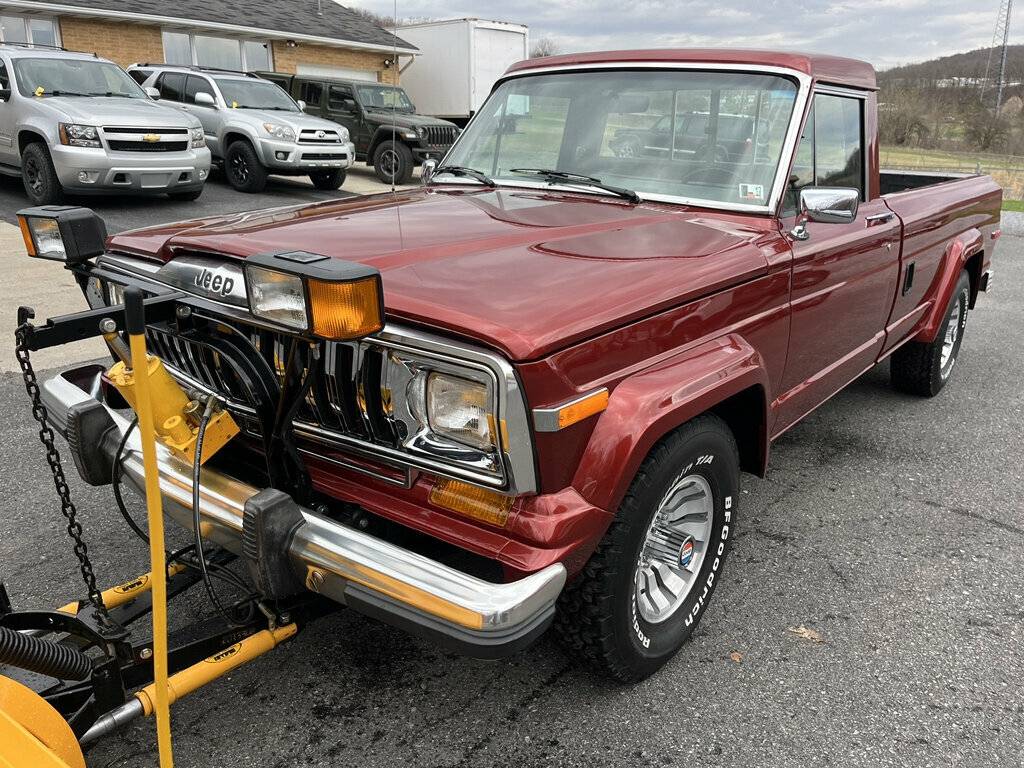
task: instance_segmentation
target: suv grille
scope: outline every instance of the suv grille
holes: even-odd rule
[[[153,128],[131,127],[103,127],[104,137],[109,148],[114,151],[163,152],[179,152],[187,150],[189,146],[189,131],[185,128]]]
[[[431,147],[441,147],[445,148],[451,146],[454,142],[457,129],[453,126],[427,126],[426,131],[426,142]]]
[[[301,129],[298,139],[298,143],[303,144],[336,144],[340,143],[340,137],[337,131],[329,129]]]

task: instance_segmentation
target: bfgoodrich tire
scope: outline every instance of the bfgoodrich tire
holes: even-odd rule
[[[706,611],[721,576],[734,529],[739,487],[739,460],[735,439],[726,424],[711,414],[690,421],[656,445],[639,470],[603,540],[578,577],[567,587],[560,601],[555,622],[556,633],[571,654],[581,657],[600,672],[623,683],[647,678],[668,661],[692,634]]]
[[[944,322],[936,339],[932,343],[909,342],[897,350],[891,357],[890,370],[892,384],[896,389],[911,394],[932,398],[941,391],[949,380],[957,361],[966,325],[970,299],[970,281],[966,272],[961,272],[958,282],[946,310]]]

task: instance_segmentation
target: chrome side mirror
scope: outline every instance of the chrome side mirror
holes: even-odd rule
[[[806,240],[810,236],[805,226],[807,221],[842,224],[851,223],[856,220],[860,199],[859,190],[852,188],[826,187],[805,187],[800,192],[798,223],[790,233],[793,238],[799,240]]]
[[[433,159],[428,159],[423,162],[421,169],[421,182],[424,186],[429,183],[437,166],[437,161]]]
[[[306,102],[302,100],[298,100],[297,105],[301,111],[305,111],[307,106]]]
[[[159,100],[161,97],[160,91],[157,88],[150,86],[144,88],[145,93],[153,100]]]
[[[216,103],[214,97],[210,94],[206,92],[196,92],[194,99],[194,103],[197,105],[216,108]]]

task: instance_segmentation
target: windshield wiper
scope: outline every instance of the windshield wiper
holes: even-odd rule
[[[514,168],[509,171],[516,174],[539,176],[544,178],[553,184],[561,182],[584,185],[603,190],[627,200],[634,204],[639,204],[642,200],[635,191],[603,183],[599,178],[580,174],[552,169],[530,168]]]
[[[482,172],[472,168],[454,165],[443,165],[438,167],[434,171],[434,175],[442,173],[447,173],[459,177],[465,177],[472,178],[489,187],[495,187],[496,185],[493,179]]]
[[[93,94],[78,92],[59,90],[53,90],[51,91],[44,91],[42,95],[47,96],[83,97],[91,97]]]

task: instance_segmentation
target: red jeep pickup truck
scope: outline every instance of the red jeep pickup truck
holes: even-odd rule
[[[764,476],[772,440],[879,361],[889,359],[894,387],[923,397],[939,394],[955,368],[969,310],[990,284],[1002,192],[988,176],[943,176],[879,171],[875,74],[867,63],[828,56],[729,50],[664,50],[590,53],[521,62],[510,69],[446,157],[419,189],[170,224],[111,237],[103,254],[74,264],[92,308],[118,305],[125,285],[176,305],[148,322],[149,347],[190,390],[217,394],[243,431],[203,467],[199,495],[203,535],[268,572],[283,560],[297,584],[374,617],[483,657],[521,649],[552,625],[570,649],[618,680],[640,680],[666,663],[695,629],[720,581],[737,521],[741,470]],[[121,438],[129,419],[96,365],[65,372],[45,384],[44,401],[59,432],[77,431],[70,444],[85,475],[101,459],[138,487],[143,475],[137,440]],[[174,452],[160,449],[161,486],[169,514],[192,528],[192,467]],[[267,511],[297,520],[275,552],[260,552],[250,526]],[[99,402],[117,426],[113,433],[84,435],[78,412]],[[615,137],[658,134],[624,153]],[[359,280],[383,289],[358,292]]]

